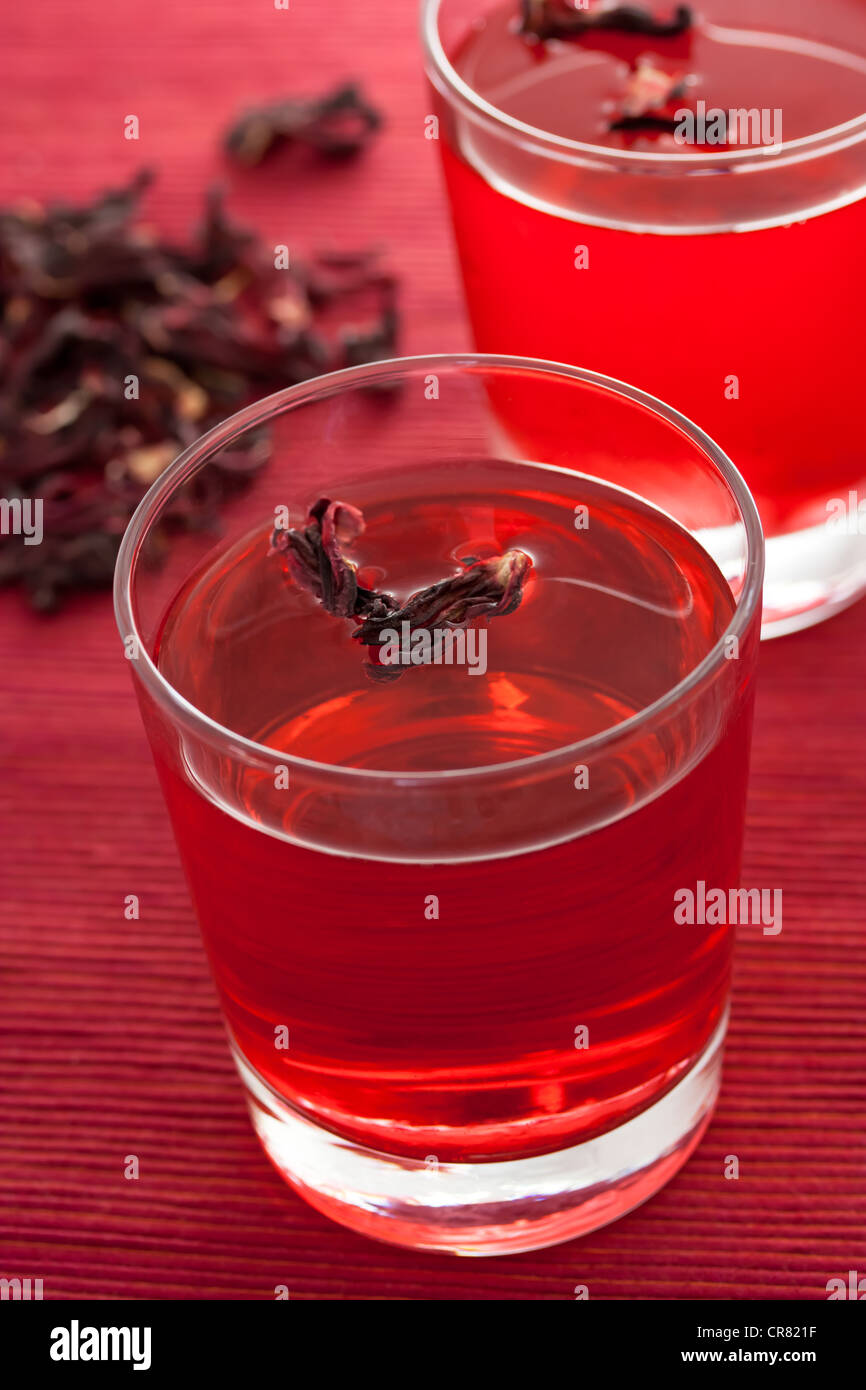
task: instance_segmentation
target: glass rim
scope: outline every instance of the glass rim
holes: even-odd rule
[[[750,172],[769,165],[775,167],[823,153],[830,154],[866,139],[866,111],[846,121],[806,136],[769,145],[725,151],[723,157],[717,149],[706,153],[639,152],[576,140],[549,132],[513,117],[483,97],[463,79],[446,54],[439,35],[438,18],[443,0],[421,0],[421,42],[428,64],[428,74],[443,96],[495,130],[502,130],[542,148],[542,152],[563,162],[629,170],[644,165],[659,174],[666,166],[678,175],[730,172],[726,166],[732,165],[737,172]]]
[[[630,735],[710,681],[726,659],[726,642],[744,634],[762,597],[764,562],[763,534],[757,507],[740,472],[716,443],[687,417],[650,394],[617,379],[568,364],[510,355],[471,353],[439,353],[385,359],[335,371],[283,389],[246,406],[200,436],[166,468],[141,499],[123,534],[115,567],[113,591],[115,618],[122,642],[134,639],[136,670],[147,692],[178,722],[207,741],[260,763],[287,765],[323,778],[348,777],[360,781],[441,784],[449,779],[500,775],[536,769],[556,760],[576,757]],[[519,370],[563,377],[598,388],[643,407],[683,433],[712,463],[733,495],[743,520],[747,544],[747,557],[741,593],[728,625],[710,651],[675,685],[636,713],[598,733],[543,752],[501,762],[463,768],[405,772],[378,768],[367,769],[321,762],[285,752],[250,739],[205,714],[166,679],[150,655],[134,614],[133,578],[140,547],[153,518],[173,491],[227,444],[252,427],[258,426],[296,407],[346,390],[439,367]]]

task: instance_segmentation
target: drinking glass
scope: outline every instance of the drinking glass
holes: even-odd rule
[[[866,586],[866,497],[862,418],[862,330],[866,302],[866,31],[862,8],[843,0],[796,6],[788,0],[702,0],[692,30],[676,38],[604,33],[535,47],[517,34],[519,0],[422,0],[422,37],[438,138],[475,345],[483,352],[519,353],[583,365],[640,385],[697,420],[736,461],[757,502],[767,540],[764,633],[775,636],[821,620],[858,598]],[[605,135],[615,85],[644,58],[666,72],[687,75],[681,109],[694,109],[705,93],[741,109],[735,144],[678,143],[672,133]],[[758,135],[749,112],[778,121],[778,143],[741,143]],[[591,141],[569,138],[579,109],[598,132]],[[646,10],[667,17],[676,7],[647,5]]]
[[[716,1100],[727,1017],[733,928],[678,922],[674,895],[699,883],[735,890],[739,873],[763,565],[760,520],[741,476],[715,443],[674,410],[631,387],[573,367],[506,357],[438,356],[372,363],[294,386],[245,409],[192,445],[153,485],[131,520],[117,560],[116,616],[254,1126],[276,1169],[315,1207],[354,1229],[402,1245],[476,1255],[521,1251],[564,1240],[612,1220],[656,1192],[697,1145]],[[471,622],[452,664],[418,663],[387,682],[372,678],[350,620],[330,615],[287,574],[271,538],[276,522],[298,531],[321,496],[361,509],[367,528],[350,542],[359,584],[406,598],[478,561],[518,551],[532,563],[517,609]],[[176,529],[188,502],[252,459],[218,537]]]

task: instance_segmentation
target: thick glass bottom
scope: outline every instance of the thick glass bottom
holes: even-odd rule
[[[280,1098],[233,1046],[234,1057],[246,1090],[254,1127],[270,1159],[288,1183],[316,1209],[360,1233],[402,1246],[465,1255],[513,1254],[556,1244],[584,1234],[617,1219],[655,1194],[687,1160],[709,1122],[719,1089],[726,1023],[724,1019],[696,1064],[662,1099],[615,1130],[564,1150],[526,1159],[464,1164],[425,1162],[367,1149],[320,1127]]]
[[[762,638],[781,636],[821,622],[850,605],[866,592],[866,533],[842,534],[826,525],[816,526],[766,539],[766,562],[763,604]]]

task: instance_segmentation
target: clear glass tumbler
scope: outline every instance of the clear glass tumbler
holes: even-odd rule
[[[580,37],[533,43],[518,33],[520,0],[422,0],[422,35],[440,148],[475,343],[479,351],[514,353],[579,364],[637,384],[696,419],[738,464],[757,502],[767,540],[764,634],[779,635],[825,618],[859,597],[866,587],[866,476],[862,422],[862,331],[866,303],[866,28],[862,7],[843,0],[796,6],[789,0],[706,0],[691,9],[692,27],[672,38],[601,29]],[[646,71],[656,80],[679,81],[668,117],[621,117]],[[712,143],[714,112],[724,112],[726,143]],[[678,129],[676,111],[700,112],[704,119]],[[646,5],[646,12],[668,17],[676,7]],[[566,12],[566,0],[545,7]]]
[[[729,891],[738,885],[763,563],[760,520],[744,483],[722,451],[677,412],[628,386],[573,368],[511,358],[435,356],[370,364],[300,384],[245,409],[189,448],[152,486],[122,540],[116,579],[117,619],[251,1113],[264,1149],[290,1184],[317,1208],[357,1230],[404,1245],[476,1255],[527,1250],[569,1238],[618,1217],[659,1189],[696,1145],[716,1101],[727,1016],[733,928],[678,922],[675,894],[701,882]],[[446,580],[458,586],[520,562],[520,603],[410,628],[431,637],[382,680],[386,644],[330,609],[286,567],[279,537],[319,537],[322,497],[362,511],[362,525],[335,529],[359,592],[389,594],[398,633],[417,593]],[[226,510],[220,538],[176,530],[176,522],[227,468],[247,481]]]

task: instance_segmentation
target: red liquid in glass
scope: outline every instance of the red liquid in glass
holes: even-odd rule
[[[484,162],[442,140],[442,153],[474,336],[478,349],[571,363],[635,384],[675,406],[705,429],[737,463],[759,504],[765,531],[772,533],[827,523],[827,499],[846,495],[863,480],[861,347],[866,296],[866,198],[789,226],[689,235],[646,234],[574,221],[531,205],[571,197],[580,208],[580,174],[538,156],[533,186],[500,191],[484,179]],[[630,63],[647,53],[667,72],[695,75],[683,106],[781,109],[783,140],[795,140],[852,119],[866,108],[863,10],[842,0],[821,7],[825,48],[796,38],[797,18],[787,0],[764,0],[757,15],[737,0],[707,0],[692,32],[671,40],[607,33],[531,47],[515,32],[516,3],[508,0],[449,57],[471,87],[508,115],[551,134],[613,148],[683,155],[672,134],[611,132],[608,125],[621,104]],[[809,207],[813,170],[808,163],[790,164],[791,206]],[[761,198],[760,173],[738,176],[745,222]],[[619,220],[631,221],[632,188],[625,172],[620,179]],[[718,207],[721,227],[730,207],[727,187]],[[659,179],[659,218],[671,214]],[[586,248],[585,268],[575,268],[580,248]]]
[[[483,795],[473,809],[471,862],[388,862],[318,852],[309,846],[309,804],[288,792],[279,834],[254,828],[272,788],[270,775],[223,770],[249,821],[226,813],[219,784],[203,795],[157,738],[157,763],[228,1024],[247,1061],[281,1094],[327,1127],[381,1150],[462,1161],[556,1149],[614,1126],[663,1095],[700,1055],[724,1013],[731,958],[731,928],[682,926],[673,921],[674,891],[702,879],[724,889],[738,884],[749,718],[748,706],[731,723],[720,722],[711,752],[679,781],[685,749],[649,733],[621,771],[631,795],[639,795],[642,767],[663,761],[673,785],[633,814],[568,842],[509,857],[485,858]],[[362,505],[368,525],[354,551],[363,579],[403,596],[455,569],[455,558],[520,547],[532,555],[535,569],[521,609],[488,625],[488,670],[481,676],[456,667],[417,667],[385,686],[368,681],[350,623],[328,616],[267,557],[268,525],[213,559],[178,594],[163,625],[157,660],[165,677],[206,714],[272,748],[329,764],[406,773],[502,763],[555,748],[614,725],[668,692],[718,641],[734,611],[730,589],[709,555],[673,521],[629,495],[595,482],[492,462],[454,484],[401,503],[345,490],[345,499]],[[376,805],[363,796],[328,812],[354,821],[359,843]],[[574,530],[575,503],[589,504],[589,529]],[[289,1049],[275,1048],[275,1028],[288,1028]],[[438,919],[424,914],[430,894],[439,897]],[[589,1048],[574,1046],[581,1027],[589,1029]],[[461,828],[454,824],[453,854],[461,855]]]

